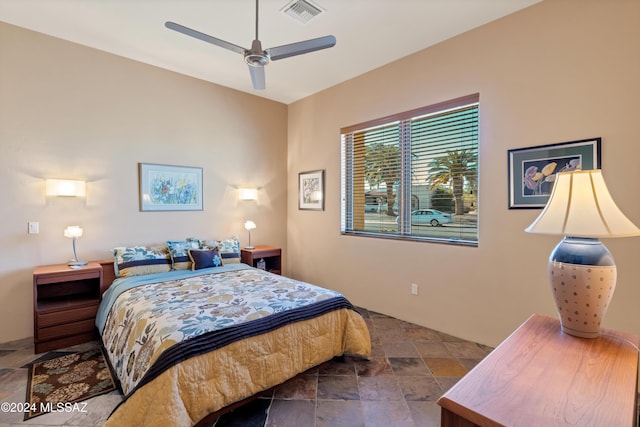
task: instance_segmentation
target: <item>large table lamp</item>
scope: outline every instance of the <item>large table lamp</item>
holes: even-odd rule
[[[586,338],[596,338],[599,334],[601,322],[615,290],[617,275],[616,266],[612,255],[599,239],[638,236],[640,231],[617,207],[608,190],[600,169],[557,173],[553,190],[543,211],[525,231],[531,233],[558,235],[564,235],[563,239],[554,249],[549,257],[548,272],[551,286],[561,323],[562,331],[571,335]]]

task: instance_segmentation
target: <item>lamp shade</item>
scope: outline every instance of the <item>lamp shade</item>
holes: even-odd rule
[[[64,236],[70,238],[76,238],[81,237],[83,233],[83,229],[78,226],[68,226],[64,231]]]
[[[239,199],[242,200],[257,200],[258,194],[258,190],[254,188],[240,188],[239,190],[238,188]]]
[[[256,224],[252,221],[246,221],[244,225],[244,228],[249,231],[254,229],[256,228]]]
[[[590,238],[606,238],[639,236],[640,230],[618,208],[610,194],[600,170],[586,170],[582,171],[562,172],[557,173],[553,189],[549,199],[543,211],[525,231],[530,233],[560,235]]]
[[[55,196],[78,197],[86,197],[86,185],[85,181],[79,180],[46,179],[45,184],[45,191],[47,196]]]

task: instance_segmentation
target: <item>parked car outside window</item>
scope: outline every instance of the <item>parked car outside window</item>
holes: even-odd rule
[[[452,219],[451,214],[442,212],[434,209],[422,209],[418,210],[412,211],[411,216],[411,225],[422,225],[441,226],[444,224],[451,223]],[[398,216],[396,219],[396,223],[399,223],[400,220]]]

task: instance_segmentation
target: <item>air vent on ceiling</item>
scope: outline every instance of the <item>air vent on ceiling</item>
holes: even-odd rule
[[[308,23],[311,19],[323,12],[323,9],[307,0],[294,0],[283,8],[282,11],[286,14],[290,16],[304,24]]]

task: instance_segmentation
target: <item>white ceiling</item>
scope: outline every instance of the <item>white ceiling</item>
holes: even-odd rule
[[[252,88],[249,72],[241,55],[167,29],[163,24],[169,20],[246,48],[250,47],[255,34],[255,0],[0,0],[0,21],[29,29],[218,84],[288,104],[464,32],[536,3],[541,0],[310,0],[325,11],[306,24],[301,23],[281,11],[292,0],[260,0],[259,36],[264,49],[327,35],[333,35],[338,39],[335,47],[273,62],[266,67],[266,90],[259,91]]]

